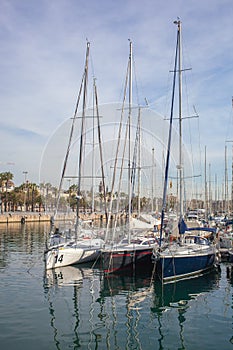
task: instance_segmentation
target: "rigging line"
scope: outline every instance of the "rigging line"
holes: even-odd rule
[[[165,168],[164,184],[163,193],[162,211],[161,216],[161,222],[160,235],[159,246],[161,246],[162,240],[162,233],[164,218],[166,206],[166,199],[167,189],[168,175],[170,159],[170,150],[171,146],[172,130],[173,119],[174,101],[175,94],[176,76],[176,72],[178,56],[179,36],[179,32],[178,30],[177,35],[176,51],[175,55],[174,72],[173,79],[172,100],[171,104],[170,119],[169,132],[167,150],[167,154]]]
[[[230,139],[232,138],[233,130],[233,96],[232,98],[232,102],[231,109],[229,115],[229,120],[226,124],[227,127],[225,140],[228,140],[230,137]]]
[[[96,80],[95,75],[96,77],[95,73],[93,61],[93,57],[91,51],[90,54],[90,61],[91,69],[93,80]]]
[[[110,198],[109,213],[107,223],[105,239],[107,242],[110,223],[111,212],[112,210],[113,199],[112,197],[114,189],[116,177],[116,172],[118,157],[119,152],[120,148],[121,138],[123,124],[124,108],[126,100],[126,99],[128,80],[129,71],[130,65],[128,60],[128,64],[126,77],[124,91],[124,95],[123,102],[121,110],[121,114],[118,132],[118,136],[117,145],[114,163],[114,168],[112,178],[111,190],[110,192],[111,196]]]
[[[134,70],[133,68],[134,76],[135,85],[136,95],[137,103],[138,107],[140,105],[139,98],[139,92],[137,78],[136,70],[136,66],[134,56],[134,54],[132,54],[132,58],[133,66]]]
[[[131,194],[132,190],[131,185],[131,169],[130,171],[131,163],[131,134],[132,114],[132,95],[133,91],[132,84],[132,56],[133,52],[132,47],[132,42],[133,41],[129,40],[130,44],[129,63],[129,91],[128,98],[129,104],[128,123],[128,149],[128,168],[129,166],[128,173],[128,201],[128,221],[130,220],[131,212],[131,203],[132,205],[131,198]]]
[[[130,45],[129,66],[129,86],[130,84],[129,91],[129,112],[127,120],[127,125],[126,125],[124,141],[123,151],[121,164],[120,177],[118,184],[118,192],[119,194],[121,190],[122,180],[123,169],[123,165],[125,158],[126,146],[129,139],[129,158],[128,162],[129,188],[129,201],[128,206],[129,204],[128,217],[130,221],[131,209],[131,201],[132,185],[131,181],[132,171],[130,167],[130,141],[131,113],[131,101],[132,95],[131,97],[132,87],[132,75],[131,77],[132,69],[132,43],[130,40]],[[119,210],[119,205],[120,201],[118,197],[117,206],[117,213],[115,217],[115,222],[113,236],[115,238],[116,229],[117,221]]]
[[[131,179],[132,193],[134,193],[135,185],[136,169],[138,168],[136,162],[137,157],[138,153],[138,147],[140,147],[139,142],[139,118],[138,118],[136,134],[134,146],[134,151],[132,163],[131,175]]]
[[[198,141],[199,157],[199,172],[201,175],[202,171],[202,159],[201,144],[200,126],[200,121],[198,117],[197,127],[198,131]],[[196,115],[198,115],[196,109],[194,105],[193,107],[194,111]]]
[[[189,133],[190,147],[191,153],[191,157],[192,169],[194,169],[194,162],[193,147],[192,140],[191,125],[190,118],[188,118]],[[186,101],[187,107],[187,115],[191,115],[189,111],[189,103],[188,88],[187,83],[186,76],[187,75],[183,74],[185,85],[186,97],[187,103]]]
[[[125,82],[128,81],[129,77],[130,61],[128,58],[126,72],[126,76],[124,80],[123,81],[121,90],[119,96],[119,100],[122,101],[122,100],[125,101],[126,97],[127,84],[129,84]],[[122,106],[120,109],[122,110]],[[121,96],[123,95],[123,97]],[[130,39],[129,40],[130,42]],[[123,94],[122,93],[123,91]]]
[[[121,161],[121,167],[119,180],[118,184],[118,188],[117,192],[119,193],[121,192],[122,184],[123,167],[124,159],[125,161],[125,156],[127,141],[128,131],[128,127],[126,127],[125,134],[125,139],[123,153]],[[118,219],[120,215],[119,213],[120,197],[118,197],[117,204],[115,220],[114,226],[113,237],[115,239],[116,232],[117,220]]]
[[[95,95],[96,101],[95,100],[96,105],[97,119],[98,137],[99,143],[99,147],[101,166],[101,170],[102,180],[104,195],[104,201],[105,211],[106,221],[107,219],[107,204],[106,191],[105,180],[104,167],[103,154],[102,143],[102,139],[100,127],[100,120],[98,104],[98,100],[96,83],[94,82]]]
[[[80,141],[79,158],[78,181],[77,205],[77,209],[76,211],[77,215],[75,227],[75,235],[77,235],[77,231],[79,223],[79,213],[80,205],[81,185],[82,170],[83,162],[83,156],[84,142],[85,134],[84,136],[85,124],[85,120],[86,100],[87,89],[88,77],[88,73],[89,53],[90,43],[87,43],[86,59],[85,64],[85,77],[84,81],[83,100],[82,112],[81,131]]]
[[[201,156],[200,137],[200,131],[199,116],[196,110],[194,105],[193,108],[196,118],[198,118],[198,122],[197,126],[198,138],[199,160],[199,164],[198,166],[200,174],[201,172],[201,162],[202,164]],[[189,135],[190,143],[191,157],[192,169],[194,170],[195,157],[194,153],[193,142],[193,137],[192,137],[194,133],[192,131],[190,120],[189,121]],[[188,52],[186,48],[185,41],[183,38],[183,34],[182,37],[182,58],[184,62],[186,57],[187,58],[186,62],[188,62],[188,66],[192,67],[190,58]],[[191,115],[189,109],[190,103],[189,105],[190,95],[188,89],[187,79],[187,75],[185,73],[184,75],[185,89],[186,93],[187,115]],[[191,81],[193,80],[193,76],[192,69],[187,69],[192,71],[191,72]],[[189,119],[191,118],[186,118]]]
[[[81,97],[82,90],[85,77],[85,70],[84,70],[79,91],[77,100],[75,108],[74,115],[72,119],[72,124],[70,132],[68,144],[67,151],[64,161],[63,166],[63,168],[59,185],[58,191],[58,195],[56,203],[55,212],[54,216],[55,215],[57,214],[59,202],[60,202],[61,188],[62,190],[63,181],[66,170],[68,160],[71,147],[71,144],[73,136],[74,130],[75,122],[77,118],[77,113]]]

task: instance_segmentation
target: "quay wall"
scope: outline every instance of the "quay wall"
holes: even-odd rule
[[[0,224],[18,223],[22,223],[23,224],[29,222],[27,223],[38,222],[52,222],[53,214],[51,213],[32,213],[24,212],[12,213],[13,212],[9,213],[0,214]],[[69,214],[60,214],[56,216],[56,220],[54,221],[61,221],[74,220],[75,216],[74,212]]]
[[[57,214],[55,220],[54,217],[54,213],[49,213],[27,212],[5,212],[7,213],[0,214],[0,224],[18,223],[22,223],[23,224],[29,222],[27,223],[38,222],[53,222],[55,223],[61,221],[75,221],[76,216],[76,212],[64,213],[59,213]],[[105,221],[105,215],[103,214],[97,213],[87,214],[81,213],[80,215],[80,219],[83,220],[101,221]]]

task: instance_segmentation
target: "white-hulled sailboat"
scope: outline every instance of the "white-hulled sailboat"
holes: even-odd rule
[[[50,239],[50,243],[45,251],[45,265],[46,269],[50,269],[93,261],[98,258],[101,249],[105,242],[100,238],[98,238],[93,229],[89,229],[88,231],[83,227],[82,222],[79,217],[81,194],[81,187],[83,175],[83,166],[85,145],[84,142],[86,130],[85,131],[86,107],[86,99],[88,76],[88,66],[89,58],[90,44],[88,41],[87,43],[85,65],[84,72],[80,89],[70,132],[68,145],[63,167],[59,188],[56,209],[57,210],[61,193],[63,181],[65,177],[67,164],[72,144],[75,125],[78,119],[81,121],[80,132],[79,160],[77,182],[77,200],[76,221],[72,230],[70,230],[70,236],[68,239],[59,232],[51,232]],[[78,111],[81,94],[83,94],[83,101],[82,105],[81,116],[78,118]],[[99,142],[100,144],[99,121],[98,108],[96,105],[97,112]],[[94,91],[96,104],[98,102],[97,97],[96,86],[94,82]],[[102,152],[102,148],[100,148],[100,152]],[[100,155],[100,156],[102,160],[102,155]]]

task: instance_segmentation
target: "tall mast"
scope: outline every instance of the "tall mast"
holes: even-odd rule
[[[170,117],[169,128],[168,141],[167,148],[167,152],[165,168],[164,180],[163,193],[162,207],[161,216],[160,235],[159,244],[161,247],[163,232],[163,226],[164,218],[166,207],[167,186],[168,180],[168,176],[170,160],[170,151],[171,147],[172,131],[173,118],[174,106],[174,98],[175,94],[176,76],[177,67],[178,49],[178,35],[177,38],[176,49],[173,76],[172,98],[171,103]],[[174,23],[177,24],[176,20]]]
[[[151,210],[153,214],[154,208],[154,202],[153,204],[154,196],[154,168],[155,164],[154,159],[154,151],[155,151],[153,147],[152,150],[152,197]]]
[[[118,158],[120,149],[121,137],[123,125],[124,110],[126,99],[128,85],[129,79],[131,79],[130,81],[130,85],[132,85],[132,80],[129,76],[131,77],[133,75],[130,73],[132,70],[131,60],[132,52],[132,44],[130,40],[130,53],[127,68],[127,72],[124,90],[124,94],[123,103],[121,111],[121,116],[119,125],[117,143],[115,160],[114,161],[112,181],[111,188],[111,195],[109,207],[108,212],[107,226],[106,230],[105,239],[107,242],[110,225],[110,221],[112,209],[112,202],[113,194],[116,178],[116,174]],[[131,185],[130,158],[130,145],[129,147],[129,151],[128,172],[128,187],[129,203],[128,208],[129,206],[128,215],[128,220],[129,222],[129,218],[131,209],[131,188],[130,183]],[[128,119],[128,123],[126,128],[125,141],[128,141],[127,137],[129,138],[128,132],[130,128],[130,123],[129,123],[131,115],[131,98],[132,100],[131,94],[132,88],[130,88],[129,99],[129,106],[130,104]],[[122,161],[124,160],[125,152],[125,143],[124,145]],[[122,181],[119,181],[119,186],[121,182]],[[120,193],[119,190],[118,193]]]
[[[232,179],[231,194],[231,211],[233,214],[233,145],[232,147]],[[233,108],[233,96],[232,98],[232,110]]]
[[[206,152],[206,145],[205,147],[205,171],[204,176],[205,174],[204,178],[205,194],[205,214],[206,212],[205,216],[206,220],[207,220],[209,213],[208,214],[209,209],[207,208],[209,208],[208,203],[208,199],[207,184],[207,167]]]
[[[217,202],[218,204],[218,199],[217,184],[217,174],[215,174],[215,212],[219,211],[218,210],[218,207]]]
[[[225,209],[227,208],[229,213],[230,209],[230,206],[233,213],[233,145],[232,148],[232,152],[231,169],[231,200],[229,200],[228,195],[228,182],[227,165],[227,150],[226,152],[227,147],[225,144]],[[228,140],[225,142],[233,142],[233,140]],[[233,96],[232,98],[232,110],[233,108]],[[226,206],[226,200],[228,204]],[[230,204],[231,201],[231,206]]]
[[[231,211],[233,214],[233,145],[232,147],[232,179],[231,194]]]
[[[85,65],[84,77],[83,96],[82,114],[81,121],[81,130],[80,143],[79,158],[78,179],[77,203],[77,212],[76,210],[77,215],[75,229],[75,234],[77,234],[77,230],[79,225],[79,211],[80,207],[81,191],[81,185],[83,160],[84,144],[85,121],[86,105],[87,84],[88,82],[88,66],[89,58],[90,44],[91,43],[87,42],[86,56]]]
[[[139,108],[138,115],[138,126],[139,130],[138,139],[139,137],[138,144],[139,142],[138,151],[138,216],[140,216],[140,212],[141,208],[140,205],[141,187],[141,108]]]
[[[209,162],[209,213],[211,217],[212,209],[212,194],[211,179],[211,165]]]
[[[94,161],[95,157],[94,153],[95,147],[95,81],[96,79],[94,77],[93,82],[93,119],[92,123],[93,121],[92,129],[93,127],[92,134],[92,189],[91,193],[92,197],[91,212],[92,213],[94,213],[94,186],[95,188],[94,177],[95,172],[94,165]]]
[[[104,204],[105,213],[106,221],[106,223],[108,219],[107,212],[107,208],[106,189],[104,172],[104,167],[103,152],[102,141],[101,137],[100,124],[99,106],[98,102],[97,89],[96,82],[94,79],[94,90],[95,102],[97,118],[97,125],[98,139],[100,156],[101,170],[102,182],[103,186]]]
[[[83,85],[86,78],[87,70],[87,63],[89,52],[90,43],[89,42],[87,43],[86,56],[84,72],[82,78],[81,85],[79,91],[77,100],[74,113],[72,120],[72,124],[70,132],[67,150],[64,161],[63,166],[61,177],[59,185],[58,194],[56,202],[56,207],[55,211],[54,216],[56,216],[58,209],[61,193],[63,183],[65,175],[67,165],[71,148],[73,137],[75,125],[75,123],[77,119],[77,115],[80,101],[83,88]]]
[[[132,104],[132,43],[130,39],[130,44],[129,63],[129,106],[128,125],[128,138],[129,142],[128,149],[128,194],[129,198],[128,205],[128,214],[129,220],[130,222],[131,212],[131,144],[130,146],[131,138],[131,124]]]
[[[182,62],[181,41],[181,21],[179,20],[174,24],[177,24],[178,28],[178,65],[179,85],[179,163],[178,167],[179,185],[179,194],[180,204],[179,208],[180,218],[184,217],[183,216],[183,202],[182,183],[183,179],[182,172],[182,166],[183,168],[182,159]]]
[[[225,203],[224,207],[225,213],[228,212],[228,177],[227,160],[227,145],[225,145],[225,192],[224,190],[225,194],[225,199],[224,203]]]

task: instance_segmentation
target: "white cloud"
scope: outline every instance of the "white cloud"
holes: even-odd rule
[[[146,98],[157,111],[163,114],[169,110],[170,87],[171,72],[175,47],[176,28],[172,23],[179,15],[182,21],[183,31],[185,65],[193,69],[188,74],[187,81],[191,83],[190,103],[196,107],[200,116],[201,140],[207,147],[209,160],[212,164],[212,168],[221,166],[224,162],[221,152],[215,153],[213,149],[224,150],[231,105],[233,70],[232,72],[233,52],[232,48],[233,38],[232,28],[233,8],[231,0],[205,2],[200,0],[158,1],[147,0],[143,1],[56,1],[24,2],[2,0],[1,4],[0,25],[1,30],[0,43],[0,53],[1,57],[0,70],[1,77],[0,98],[1,105],[0,120],[10,128],[1,131],[2,161],[15,161],[13,172],[17,175],[16,182],[22,182],[22,171],[28,171],[33,180],[38,178],[40,148],[42,153],[44,144],[57,127],[73,113],[82,73],[85,55],[86,37],[91,43],[91,54],[93,66],[99,90],[99,103],[120,101],[128,57],[128,37],[132,40],[133,44],[138,86],[138,94],[141,102]],[[25,130],[25,136],[15,133],[16,129]],[[28,138],[28,134],[37,136]]]

